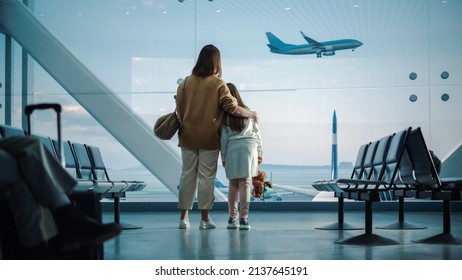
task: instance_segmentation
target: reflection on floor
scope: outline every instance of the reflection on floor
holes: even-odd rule
[[[462,259],[462,245],[441,245],[416,243],[412,241],[432,236],[442,232],[442,212],[406,212],[406,220],[415,224],[424,225],[429,228],[417,230],[390,230],[376,229],[375,226],[383,226],[397,221],[396,212],[375,212],[373,220],[375,234],[398,241],[397,245],[368,246],[360,245],[343,245],[334,243],[338,240],[362,234],[364,230],[318,230],[314,227],[319,227],[336,221],[337,215],[335,211],[318,211],[314,212],[296,211],[281,212],[275,211],[255,211],[250,214],[251,231],[226,229],[228,216],[226,211],[212,211],[211,215],[217,225],[215,230],[199,230],[199,212],[193,210],[190,215],[191,228],[187,230],[178,229],[179,214],[175,212],[126,212],[121,214],[123,222],[142,226],[142,229],[124,230],[120,236],[105,243],[105,259],[112,260],[181,260],[224,260],[228,259],[243,260],[249,259],[256,260],[275,259],[290,260],[423,260]],[[345,222],[363,227],[364,213],[360,211],[345,212]],[[452,212],[452,233],[458,237],[462,237],[462,212]],[[112,217],[111,213],[104,213],[103,217],[105,221],[110,221]]]

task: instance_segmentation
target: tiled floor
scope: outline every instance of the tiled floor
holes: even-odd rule
[[[121,235],[105,243],[105,259],[112,260],[223,260],[229,259],[242,260],[250,259],[255,260],[371,260],[437,260],[448,259],[462,260],[462,245],[430,244],[416,243],[412,241],[432,236],[442,232],[442,212],[406,212],[406,221],[429,227],[425,229],[415,230],[390,230],[376,229],[375,226],[383,226],[397,221],[397,214],[392,211],[375,212],[373,220],[374,226],[373,233],[397,241],[397,245],[346,245],[334,243],[335,241],[362,234],[365,230],[317,230],[316,228],[336,221],[338,214],[334,211],[290,211],[286,212],[274,211],[255,211],[250,214],[251,231],[226,229],[228,214],[224,211],[212,211],[211,215],[217,225],[215,230],[199,230],[199,211],[190,212],[191,228],[187,230],[178,229],[179,214],[175,212],[122,212],[122,222],[142,226],[142,229],[124,230]],[[345,212],[345,221],[351,225],[364,226],[363,212],[359,211]],[[452,233],[458,237],[462,237],[462,212],[452,212]],[[104,213],[104,220],[109,221],[112,217],[110,213]]]

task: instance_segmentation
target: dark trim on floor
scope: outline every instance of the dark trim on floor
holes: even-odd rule
[[[337,202],[251,202],[250,211],[337,211]],[[179,211],[177,207],[177,202],[120,202],[120,212],[174,212]],[[405,203],[405,211],[416,212],[443,212],[443,203],[440,201],[412,201]],[[397,202],[387,202],[373,203],[373,209],[379,211],[398,211],[398,206]],[[350,201],[344,204],[345,211],[363,211],[364,202]],[[213,207],[212,211],[227,211],[228,206],[226,202],[216,202]],[[113,212],[113,201],[103,201],[102,208],[103,212]],[[451,203],[451,210],[454,212],[462,212],[462,201],[455,201]],[[197,205],[195,202],[193,209],[195,212],[197,209]]]

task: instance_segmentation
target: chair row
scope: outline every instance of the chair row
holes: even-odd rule
[[[318,181],[311,184],[317,189],[323,191],[332,191],[345,197],[360,200],[373,199],[369,197],[359,195],[362,193],[368,193],[368,191],[387,190],[393,187],[398,174],[400,161],[402,156],[407,138],[412,128],[408,128],[399,132],[384,137],[378,140],[365,144],[360,147],[354,167],[352,172],[350,178],[346,178]]]
[[[77,180],[77,186],[73,189],[76,191],[93,191],[99,193],[105,198],[107,193],[122,193],[130,191],[142,191],[146,185],[143,181],[115,181],[110,179],[99,148],[95,146],[69,141],[65,141],[62,146],[65,165],[66,170]],[[56,158],[60,158],[60,147],[56,140],[51,139],[50,137],[36,134],[31,136],[39,138],[48,149]],[[26,136],[24,130],[12,126],[0,125],[0,134],[4,138],[12,136]]]
[[[372,210],[371,201],[380,201],[382,196],[389,193],[389,187],[391,183],[395,178],[396,166],[400,153],[402,152],[403,142],[407,136],[410,129],[410,127],[396,134],[389,135],[375,141],[369,142],[360,146],[350,178],[344,178],[318,181],[311,183],[314,188],[321,191],[332,191],[338,200],[338,219],[337,223],[317,228],[317,229],[334,230],[363,229],[360,227],[355,227],[344,222],[344,199],[348,199],[363,200],[367,201],[365,209],[366,223],[366,231],[368,234],[372,232]]]
[[[404,221],[403,205],[405,197],[424,198],[438,200],[443,200],[444,208],[444,235],[450,234],[450,210],[449,203],[453,200],[461,200],[462,178],[439,178],[438,174],[420,128],[413,129],[409,128],[361,146],[350,178],[317,181],[312,184],[316,189],[323,191],[333,191],[338,198],[339,212],[339,221],[335,227],[317,229],[354,229],[348,226],[343,225],[343,199],[348,198],[365,202],[365,234],[348,240],[343,240],[336,242],[343,244],[395,244],[390,240],[372,234],[372,202],[381,200],[380,193],[392,191],[394,197],[399,199],[399,221],[392,226],[380,227],[384,229],[406,229]]]
[[[65,140],[62,144],[62,153],[59,143],[55,140],[47,136],[35,134],[31,136],[39,138],[52,154],[59,160],[63,155],[65,168],[76,180],[77,184],[73,190],[77,192],[92,192],[97,193],[100,199],[105,198],[114,199],[114,221],[122,225],[123,229],[137,229],[142,227],[120,223],[120,198],[126,196],[126,192],[139,191],[143,190],[147,185],[144,181],[128,180],[111,180],[108,175],[102,156],[100,149],[95,146]],[[26,136],[25,131],[20,128],[6,125],[0,125],[0,139],[15,136]]]
[[[66,168],[69,172],[73,173],[78,183],[74,190],[79,191],[93,191],[102,194],[103,198],[108,196],[103,194],[118,193],[123,193],[131,191],[140,191],[144,189],[147,184],[142,181],[127,181],[129,180],[115,181],[110,179],[106,168],[104,164],[100,150],[98,147],[70,141],[66,141],[63,145],[65,162]]]
[[[440,178],[420,128],[413,129],[409,128],[372,142],[364,144],[360,147],[357,156],[350,178],[344,178],[328,180],[324,180],[313,182],[312,186],[321,191],[331,191],[339,193],[349,193],[363,190],[394,189],[410,189],[418,191],[420,196],[429,196],[428,193],[446,192],[449,190],[459,189],[462,184],[462,177]],[[351,194],[346,196],[351,198]]]
[[[413,224],[404,223],[404,198],[411,198],[437,200],[441,200],[443,205],[443,232],[434,236],[415,241],[421,243],[462,244],[462,239],[454,237],[451,232],[451,201],[462,201],[462,177],[440,177],[439,174],[420,128],[416,128],[410,132],[401,161],[399,183],[399,187],[393,190],[394,196],[399,198],[399,214],[400,220],[394,225],[390,225],[385,229],[414,229]]]

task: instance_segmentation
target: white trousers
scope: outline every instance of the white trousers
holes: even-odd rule
[[[178,209],[192,209],[195,196],[197,190],[198,209],[211,209],[214,202],[214,182],[217,171],[217,163],[219,154],[219,150],[209,150],[197,149],[181,148],[182,158],[182,171],[179,188],[179,196]]]

